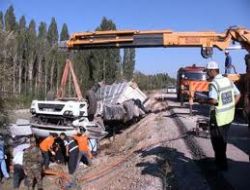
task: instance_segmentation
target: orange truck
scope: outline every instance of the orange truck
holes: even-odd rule
[[[206,79],[206,76],[205,67],[199,66],[197,66],[194,64],[191,66],[182,67],[178,70],[177,75],[177,99],[183,104],[184,100],[189,100],[190,95],[193,99],[194,96],[194,93],[195,91],[204,92],[208,91],[208,83]]]

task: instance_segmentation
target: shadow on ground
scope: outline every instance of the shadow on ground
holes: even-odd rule
[[[174,153],[172,152],[175,151],[165,147],[160,146],[156,147],[149,150],[140,150],[135,152],[141,156],[139,157],[146,158],[155,155],[156,157],[154,161],[147,161],[136,164],[136,167],[141,167],[143,168],[142,173],[142,175],[149,175],[160,178],[162,182],[164,189],[178,189],[174,173],[172,170],[172,167],[169,160],[168,159],[168,155]]]
[[[215,166],[213,158],[208,158],[197,160],[193,160],[185,156],[183,153],[179,152],[176,149],[160,146],[147,150],[140,150],[135,153],[139,154],[141,158],[142,157],[144,161],[137,164],[136,167],[142,167],[142,175],[150,175],[161,179],[164,189],[207,189],[207,187],[213,190],[219,190],[223,189],[228,190],[236,189],[233,186],[237,189],[248,189],[250,181],[244,178],[249,177],[250,169],[250,164],[248,163],[240,162],[229,160],[229,169],[227,172],[223,172],[217,169]],[[191,166],[196,164],[197,168],[196,174],[192,174],[191,170],[195,169]],[[201,177],[200,184],[199,183],[197,177],[200,173],[203,177],[203,181]],[[230,175],[234,179],[233,182],[230,178]],[[146,159],[151,157],[155,159]],[[228,183],[228,178],[230,180]]]

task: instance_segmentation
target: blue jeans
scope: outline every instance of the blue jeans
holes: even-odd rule
[[[88,155],[88,153],[83,151],[79,151],[78,158],[78,162],[77,167],[78,167],[80,162],[82,161],[83,163],[87,165],[91,165],[91,160]]]
[[[6,164],[5,159],[2,159],[0,160],[1,170],[5,178],[9,178],[9,173],[8,173]]]
[[[43,160],[43,164],[42,165],[46,168],[44,169],[48,169],[50,161],[49,158],[50,160],[49,156],[49,152],[42,152]]]

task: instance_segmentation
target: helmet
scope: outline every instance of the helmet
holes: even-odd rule
[[[209,69],[219,69],[218,63],[214,61],[210,61],[210,63],[209,61],[206,68]]]
[[[225,54],[229,54],[229,51],[227,50],[226,49]]]

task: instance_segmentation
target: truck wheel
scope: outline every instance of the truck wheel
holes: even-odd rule
[[[88,105],[88,119],[91,121],[93,121],[95,113],[96,113],[97,107],[97,102],[96,97],[94,91],[90,90],[88,90],[86,94],[86,97]]]

